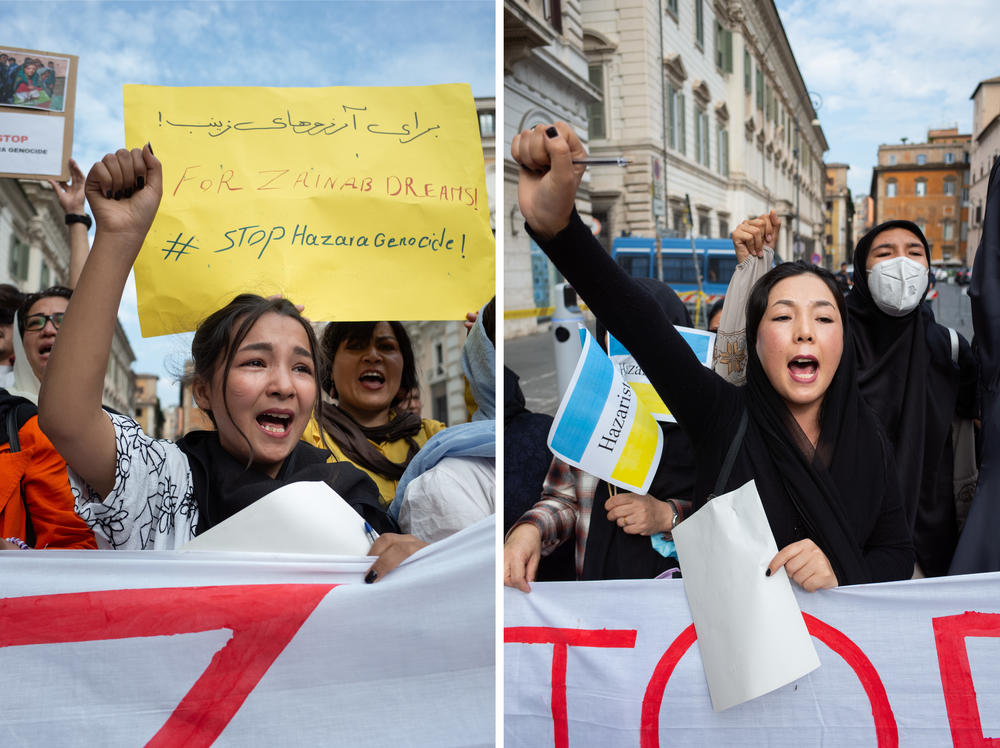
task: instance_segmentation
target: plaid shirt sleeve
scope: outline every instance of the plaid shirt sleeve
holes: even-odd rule
[[[538,529],[542,539],[542,555],[547,556],[561,544],[574,536],[578,510],[575,475],[572,467],[554,457],[545,479],[540,500],[515,523],[508,535],[518,526],[524,524],[532,524]]]

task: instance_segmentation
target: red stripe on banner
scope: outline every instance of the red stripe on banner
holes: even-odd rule
[[[634,648],[638,630],[614,630],[604,629],[596,630],[574,629],[554,627],[506,627],[504,631],[504,643],[543,644],[564,644],[570,646],[623,648]]]
[[[843,633],[807,613],[803,613],[803,618],[811,635],[820,640],[841,657],[856,673],[870,701],[876,730],[877,744],[880,748],[898,748],[898,729],[885,688],[874,666],[860,648]],[[640,748],[655,748],[659,747],[659,715],[666,686],[678,662],[697,639],[693,623],[678,635],[659,661],[649,682],[643,699],[640,734]]]
[[[551,679],[552,687],[551,706],[554,728],[554,748],[568,748],[568,717],[566,687],[566,669],[568,653],[568,645],[564,644],[554,644]]]
[[[265,673],[327,593],[337,585],[282,584],[99,591],[0,599],[0,647],[149,637],[230,629],[234,636],[214,655],[208,666],[147,746],[209,746],[216,740]]]
[[[1000,637],[1000,614],[990,613],[968,612],[961,615],[932,618],[943,693],[954,746],[958,748],[981,748],[987,746],[1000,746],[1000,739],[983,736],[979,709],[965,641],[965,637]]]
[[[504,631],[504,643],[539,644],[553,644],[551,683],[552,688],[551,703],[555,748],[568,748],[568,717],[566,685],[568,646],[609,648],[634,648],[638,630],[592,630],[551,627],[506,627]]]
[[[640,748],[650,748],[659,746],[659,714],[666,686],[678,662],[697,639],[693,622],[677,636],[660,659],[647,686],[642,705],[640,729]]]
[[[880,748],[897,748],[899,741],[897,724],[883,683],[874,665],[859,647],[848,637],[840,631],[809,614],[803,613],[810,634],[820,640],[841,657],[854,670],[866,693],[870,702],[876,730],[877,744]]]

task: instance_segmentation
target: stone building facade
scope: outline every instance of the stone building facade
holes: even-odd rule
[[[851,263],[855,241],[854,228],[854,217],[855,205],[847,181],[848,164],[838,163],[830,163],[825,166],[826,173],[825,196],[826,221],[825,230],[825,255],[830,258],[833,267],[838,269],[841,262]]]
[[[985,207],[990,170],[1000,154],[1000,76],[980,81],[972,95],[973,107],[973,122],[970,146],[969,192],[969,226],[967,244],[967,262],[971,267],[982,236]]]
[[[134,417],[144,432],[156,438],[166,438],[164,413],[161,407],[156,389],[159,376],[155,374],[146,374],[136,373],[135,380]]]
[[[504,215],[498,229],[504,235],[504,336],[527,334],[538,329],[539,308],[543,312],[551,304],[550,293],[552,285],[559,280],[555,270],[526,234],[517,201],[518,168],[509,155],[513,134],[537,124],[560,120],[569,123],[586,143],[588,106],[600,99],[600,90],[589,81],[581,13],[588,0],[504,0],[504,106],[503,131]],[[577,206],[582,215],[590,216],[589,181],[586,176],[577,198]]]
[[[958,133],[958,127],[928,130],[928,140],[923,143],[883,144],[878,147],[878,164],[873,170],[870,194],[874,201],[874,224],[894,219],[910,220],[921,227],[931,247],[932,262],[942,264],[961,264],[965,262],[968,225],[969,152],[971,135]]]
[[[27,294],[56,285],[67,285],[69,276],[69,246],[63,211],[55,194],[47,183],[35,180],[0,178],[0,282],[11,283]],[[131,368],[135,356],[123,327],[117,322],[102,395],[104,404],[124,413],[132,414],[135,382]]]
[[[622,156],[632,160],[630,167],[595,166],[588,169],[576,206],[608,248],[614,236],[686,236],[685,209],[689,196],[692,212],[690,229],[696,237],[726,237],[742,219],[776,209],[787,225],[777,249],[782,258],[811,257],[823,254],[823,155],[828,145],[772,0],[585,0],[561,5],[562,23],[559,29],[541,11],[561,7],[506,0],[505,19],[514,18],[510,31],[505,27],[505,198],[509,213],[505,249],[506,336],[535,330],[538,307],[548,306],[546,291],[558,278],[546,275],[543,260],[524,234],[516,207],[516,166],[508,155],[512,134],[541,121],[566,120],[578,131],[593,158]]]

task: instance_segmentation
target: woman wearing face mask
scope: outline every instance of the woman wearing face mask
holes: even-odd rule
[[[585,167],[572,163],[587,156],[579,140],[567,125],[560,123],[515,135],[511,154],[520,165],[519,204],[532,235],[609,331],[631,352],[692,442],[696,460],[695,503],[703,503],[711,491],[728,492],[754,479],[779,551],[760,572],[770,575],[783,566],[791,578],[807,590],[906,578],[912,573],[913,554],[889,446],[870,409],[861,401],[842,294],[830,272],[802,263],[786,264],[769,271],[753,287],[747,309],[748,386],[736,387],[702,365],[663,314],[653,297],[613,261],[574,212],[575,195]],[[728,477],[719,478],[732,445],[736,445]]]
[[[907,519],[912,530],[919,572],[932,577],[946,574],[957,543],[958,533],[952,478],[951,426],[953,414],[971,418],[975,413],[976,365],[969,343],[957,332],[958,364],[953,361],[951,331],[935,321],[932,311],[924,301],[929,286],[929,245],[916,223],[895,219],[876,226],[860,239],[854,253],[855,283],[845,299],[858,360],[858,382],[864,399],[877,413],[893,446]],[[773,214],[744,222],[732,234],[740,262],[749,253],[760,256],[765,245],[772,247],[781,224]]]

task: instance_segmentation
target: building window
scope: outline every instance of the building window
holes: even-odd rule
[[[669,136],[668,140],[670,147],[675,149],[684,155],[686,138],[685,123],[685,106],[684,95],[672,82],[668,82],[667,87],[668,110],[667,117]]]
[[[46,289],[50,287],[50,271],[47,263],[43,261],[41,266],[40,283],[40,289]]]
[[[729,73],[733,72],[733,61],[732,32],[724,27],[716,20],[715,27],[715,42],[716,66],[722,73]]]
[[[695,160],[699,163],[706,167],[710,166],[709,137],[708,115],[706,111],[700,107],[696,106],[695,125]]]
[[[968,235],[968,223],[963,221],[961,224],[960,233],[960,241],[967,241]]]
[[[751,58],[749,52],[745,50],[744,55],[744,86],[745,94],[749,95],[752,94],[752,77]]]
[[[945,164],[954,164],[954,152],[946,152],[944,158]]]
[[[699,213],[699,237],[710,237],[710,219],[708,214],[703,213]]]
[[[479,111],[478,113],[479,125],[481,137],[490,137],[495,136],[495,110]]]
[[[694,4],[695,10],[695,30],[696,44],[700,49],[704,50],[704,0],[695,0]]]
[[[432,417],[434,419],[446,423],[448,422],[448,408],[446,387],[445,383],[441,382],[431,386]]]
[[[963,206],[968,205],[969,199],[969,189],[964,187],[963,186],[961,193],[961,199]]]
[[[756,91],[756,106],[757,110],[764,110],[765,93],[764,88],[764,80],[763,71],[755,65]]]
[[[720,238],[729,238],[729,233],[730,233],[728,221],[727,219],[720,217],[719,220],[719,229],[718,233]]]
[[[677,19],[678,13],[678,0],[667,0],[666,6],[666,10]]]
[[[915,195],[921,197],[926,196],[927,192],[927,183],[926,179],[917,179],[915,187]]]
[[[947,221],[942,223],[942,238],[945,240],[953,240],[953,231],[954,225],[952,221]]]
[[[21,240],[16,236],[12,236],[12,241],[9,262],[9,272],[12,279],[23,281],[27,280],[28,270],[29,245]]]
[[[897,181],[894,179],[889,179],[886,184],[886,194],[885,192],[887,198],[896,197],[897,193]]]
[[[555,31],[561,34],[563,30],[562,23],[561,0],[543,0],[543,11],[546,19]]]
[[[926,154],[917,154],[916,159],[917,166],[918,165],[925,165],[926,163]]]
[[[597,64],[588,66],[589,82],[600,91],[601,99],[587,104],[588,128],[589,140],[606,138],[604,70],[603,65]]]
[[[729,141],[728,130],[723,127],[720,122],[718,126],[718,169],[720,174],[724,176],[729,176]],[[729,232],[723,232],[723,237]]]
[[[949,196],[956,196],[956,183],[954,179],[946,179],[943,184],[944,195]]]
[[[897,156],[894,154],[890,154],[888,158],[888,161],[889,165],[895,165],[897,162]]]
[[[976,205],[974,224],[978,226],[982,221],[982,205]]]
[[[687,236],[685,218],[685,211],[682,207],[673,208],[673,226],[674,230],[678,236]]]

